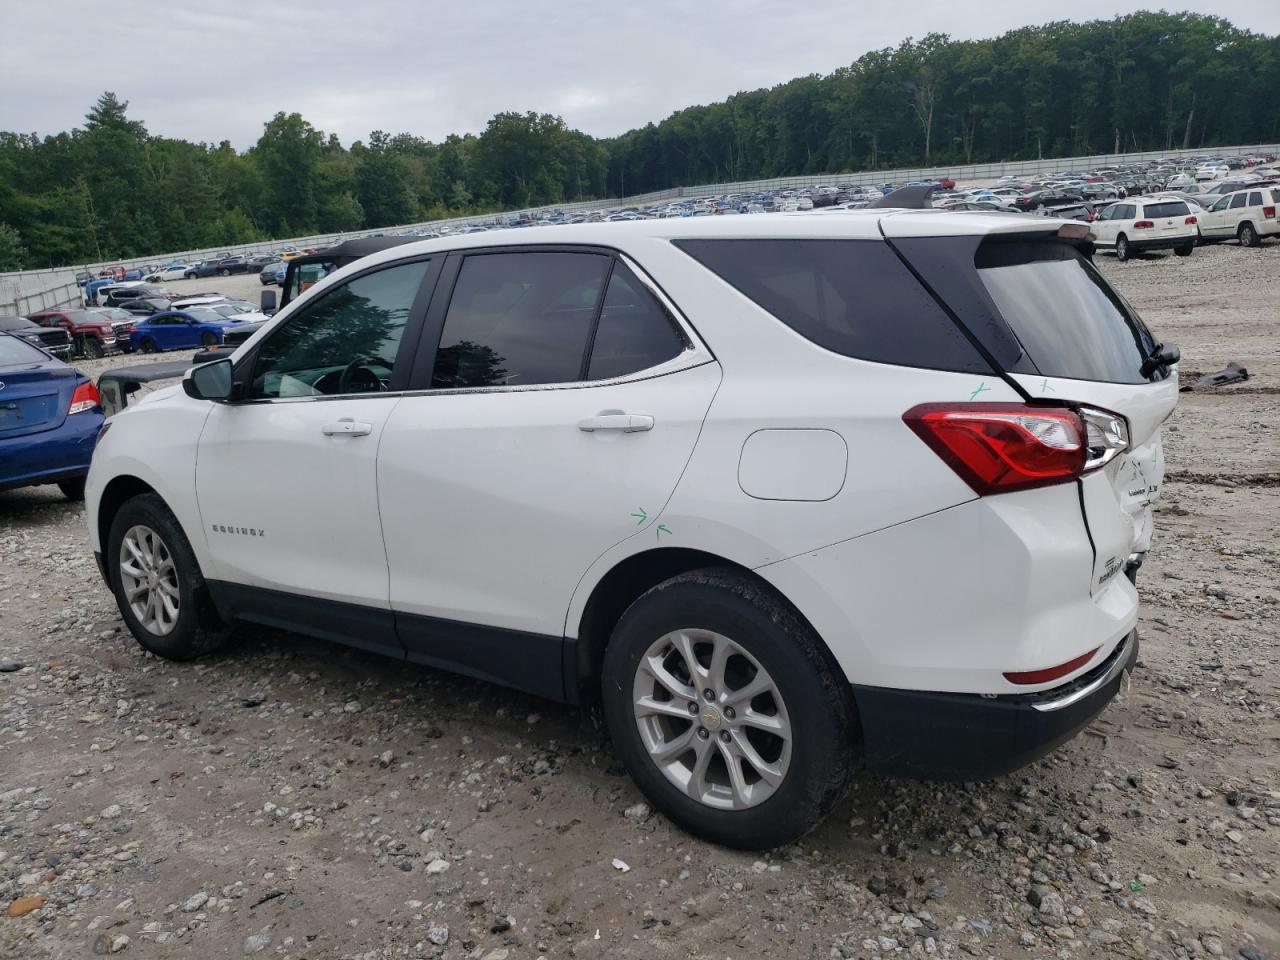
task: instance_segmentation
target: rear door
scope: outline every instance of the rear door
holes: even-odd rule
[[[1152,508],[1160,492],[1164,471],[1160,428],[1175,406],[1177,395],[1176,369],[1151,369],[1146,360],[1158,344],[1131,306],[1103,279],[1091,262],[1065,243],[1036,241],[988,243],[978,249],[978,274],[1000,317],[1015,334],[1033,371],[1009,374],[1033,400],[1064,401],[1118,416],[1123,436],[1107,439],[1098,425],[1090,428],[1090,451],[1118,448],[1106,465],[1085,475],[1081,482],[1082,502],[1095,550],[1093,590],[1100,593],[1124,568],[1129,558],[1146,553],[1152,536]]]
[[[377,483],[397,630],[411,657],[554,696],[563,695],[559,656],[567,609],[580,578],[601,554],[627,537],[642,536],[659,546],[668,532],[657,520],[686,466],[721,376],[719,366],[658,292],[623,259],[593,248],[521,248],[452,255],[430,310],[413,376],[416,389],[391,412],[381,443]],[[499,629],[467,630],[459,624]]]

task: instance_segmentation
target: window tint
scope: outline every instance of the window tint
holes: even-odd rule
[[[42,352],[17,337],[5,336],[0,336],[0,365],[42,363],[47,362],[49,358]]]
[[[329,291],[287,321],[266,340],[259,351],[250,390],[251,398],[271,398],[379,392],[388,388],[403,329],[430,264],[426,261],[390,267],[352,280]]]
[[[1230,199],[1230,205],[1231,209],[1242,208],[1247,204],[1247,196],[1244,194],[1235,194]]]
[[[679,355],[685,348],[686,342],[674,320],[663,306],[624,263],[615,263],[606,293],[593,342],[588,374],[589,381],[623,376],[661,364]]]
[[[433,388],[458,388],[580,382],[592,325],[610,264],[609,256],[583,253],[525,252],[476,255],[465,258],[451,297],[432,376]]]
[[[1252,192],[1249,194],[1248,205],[1251,206],[1258,206],[1262,205],[1262,194],[1259,192]]]
[[[1117,207],[1113,219],[1122,220],[1130,220],[1136,218],[1136,206],[1132,204],[1122,204]]]
[[[980,277],[1003,318],[1016,335],[1039,372],[1047,376],[1120,383],[1144,383],[1140,368],[1155,344],[1149,332],[1124,299],[1106,281],[1088,260],[1067,244],[1056,243],[992,242],[980,247],[976,262]]]
[[[1164,218],[1184,216],[1189,215],[1189,209],[1183,201],[1148,204],[1144,208],[1145,216],[1149,218]]]
[[[878,362],[946,370],[987,371],[990,367],[884,242],[876,240],[687,240],[675,244],[800,335],[823,348],[851,357]]]

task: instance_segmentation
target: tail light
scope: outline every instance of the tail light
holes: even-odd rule
[[[1276,206],[1267,206],[1263,208],[1263,217],[1269,219],[1274,219],[1276,216]]]
[[[68,411],[68,415],[89,411],[101,406],[101,398],[98,390],[92,382],[86,382],[77,386],[73,393]]]
[[[1134,228],[1137,229],[1146,229],[1155,227],[1153,221],[1147,220],[1135,221]]]
[[[1122,418],[1094,408],[1039,407],[1018,403],[921,404],[904,413],[904,422],[980,496],[1044,486],[1077,479],[1087,472],[1103,467],[1128,446],[1127,426]]]
[[[1197,223],[1197,217],[1193,215],[1184,218],[1184,224],[1189,225],[1193,225]]]

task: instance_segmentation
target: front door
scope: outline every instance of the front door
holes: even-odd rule
[[[458,271],[449,300],[438,294],[425,330],[443,329],[433,362],[419,366],[427,391],[404,398],[388,419],[379,460],[378,487],[397,627],[412,659],[443,665],[552,696],[562,695],[560,649],[568,606],[578,581],[600,555],[627,537],[641,537],[657,548],[674,539],[661,514],[685,467],[720,379],[720,367],[650,287],[622,259],[593,251],[534,251],[473,254],[450,263]]]
[[[234,614],[260,622],[298,620],[313,633],[401,654],[388,608],[388,580],[377,494],[377,451],[387,422],[400,397],[392,393],[405,373],[400,348],[403,330],[425,307],[432,262],[421,260],[386,266],[350,280],[288,315],[235,370],[245,399],[213,406],[200,440],[196,478],[197,496],[215,567],[210,577],[222,582]]]

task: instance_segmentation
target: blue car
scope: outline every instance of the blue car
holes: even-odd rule
[[[21,339],[0,332],[0,489],[56,483],[67,498],[78,501],[84,497],[85,478],[104,417],[98,389],[84,374]]]
[[[228,317],[208,307],[194,306],[184,310],[162,312],[147,317],[136,324],[130,336],[132,349],[147,353],[176,349],[209,348],[222,344],[225,330],[237,323],[233,317]]]

